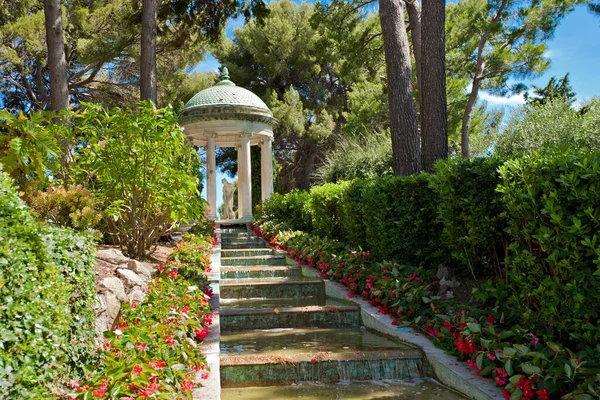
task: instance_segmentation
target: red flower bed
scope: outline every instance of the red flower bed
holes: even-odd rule
[[[94,370],[85,381],[74,384],[74,398],[84,399],[97,398],[114,398],[123,400],[152,397],[171,398],[175,395],[184,395],[191,398],[191,390],[200,383],[195,380],[197,375],[202,379],[207,379],[209,375],[204,356],[199,352],[198,345],[208,334],[208,328],[212,323],[209,302],[211,294],[204,273],[210,270],[210,255],[214,238],[209,235],[202,236],[186,235],[163,266],[159,266],[159,272],[150,283],[146,297],[142,304],[123,304],[120,322],[116,331],[105,333],[106,341],[101,365],[94,366]]]

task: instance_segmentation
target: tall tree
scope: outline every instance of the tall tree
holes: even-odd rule
[[[393,170],[396,175],[409,175],[419,172],[421,167],[420,141],[415,107],[413,99],[412,70],[410,54],[403,7],[399,0],[379,0],[379,9],[386,63],[388,86],[390,128],[392,140],[393,158]]]
[[[157,75],[156,52],[157,30],[157,14],[159,5],[162,0],[142,0],[142,12],[141,47],[140,72],[140,100],[149,100],[155,103],[157,102]]]
[[[509,79],[521,79],[539,76],[549,65],[549,61],[543,56],[546,49],[545,43],[553,34],[560,21],[581,0],[550,0],[542,2],[535,0],[518,1],[514,0],[463,0],[448,7],[449,41],[449,57],[463,60],[457,62],[461,73],[468,72],[471,80],[468,99],[462,119],[461,130],[461,152],[464,157],[470,157],[469,142],[469,130],[480,90],[485,89],[500,95],[518,92],[524,88],[520,83],[509,87],[507,83]]]
[[[575,102],[576,95],[569,81],[569,72],[564,77],[557,80],[555,76],[551,77],[548,83],[545,87],[538,87],[533,84],[533,92],[534,96],[530,97],[527,91],[524,95],[527,104],[542,105],[557,99],[561,99],[571,105]]]
[[[434,161],[448,157],[448,138],[447,115],[445,58],[445,0],[423,0],[422,25],[422,36],[423,44],[422,50],[421,73],[422,79],[420,83],[422,101],[421,106],[421,149],[422,169],[431,171]]]
[[[60,0],[44,0],[44,8],[47,46],[48,50],[48,66],[50,78],[50,109],[57,111],[63,110],[69,106],[69,91],[67,81],[67,68],[65,52],[65,45],[63,29],[61,4]]]

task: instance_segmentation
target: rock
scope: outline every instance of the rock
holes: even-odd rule
[[[111,292],[107,292],[105,296],[106,300],[107,311],[108,321],[108,329],[111,328],[120,310],[121,304],[115,295]]]
[[[97,315],[107,310],[106,303],[106,301],[104,295],[98,294],[96,296],[96,301],[94,305],[93,304],[93,309],[95,310]]]
[[[136,286],[141,287],[144,292],[147,290],[147,281],[139,275],[132,271],[128,269],[117,269],[118,274],[130,289]]]
[[[130,260],[119,250],[115,249],[101,249],[96,252],[97,258],[109,263],[114,264],[121,264],[126,263]]]
[[[133,271],[139,275],[143,276],[148,282],[151,278],[151,269],[149,268],[144,264],[136,260],[130,260],[127,265],[128,268]]]
[[[130,304],[133,300],[134,301],[139,304],[140,303],[144,300],[146,295],[139,286],[135,286],[130,292],[128,296]]]
[[[127,297],[125,291],[123,283],[119,278],[115,277],[109,277],[101,280],[100,285],[104,287],[114,294],[120,301],[127,301]]]

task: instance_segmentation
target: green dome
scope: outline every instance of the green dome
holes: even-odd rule
[[[199,92],[188,101],[184,107],[183,111],[199,107],[225,106],[230,105],[236,106],[251,107],[266,111],[270,111],[266,105],[257,95],[246,89],[237,86],[232,82],[228,80],[222,80],[215,86],[203,90]]]
[[[180,122],[187,123],[203,120],[230,119],[253,120],[262,120],[266,122],[273,122],[275,121],[270,110],[264,102],[256,95],[250,91],[241,87],[236,86],[229,78],[227,70],[225,67],[221,76],[222,80],[214,86],[203,90],[199,92],[186,103],[180,115]]]

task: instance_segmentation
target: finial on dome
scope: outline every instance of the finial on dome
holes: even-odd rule
[[[221,72],[221,80],[229,80],[229,75],[227,67],[223,66]]]

